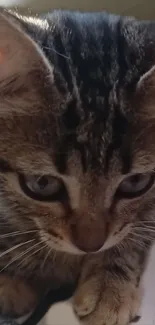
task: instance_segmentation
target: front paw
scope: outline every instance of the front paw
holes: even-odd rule
[[[88,281],[79,287],[74,297],[73,302],[73,307],[77,317],[81,320],[81,324],[86,325],[128,325],[130,322],[138,320],[138,313],[141,301],[142,293],[141,289],[136,287],[134,283],[130,282],[123,281],[116,279],[111,279],[102,278],[98,279],[92,279]]]
[[[4,275],[0,275],[0,314],[6,316],[16,318],[27,314],[31,312],[35,308],[37,301],[37,296],[35,292],[27,285],[21,281],[21,280]]]

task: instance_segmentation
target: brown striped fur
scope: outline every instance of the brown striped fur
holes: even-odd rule
[[[22,17],[16,13],[1,12],[0,19],[0,272],[0,308],[2,313],[18,317],[29,312],[34,308],[40,296],[52,288],[56,288],[64,284],[78,282],[77,288],[73,301],[73,307],[82,324],[87,325],[126,325],[137,316],[142,295],[141,280],[154,238],[155,187],[153,182],[145,193],[133,199],[120,199],[116,195],[119,184],[131,174],[149,172],[154,173],[155,163],[155,106],[154,102],[155,72],[153,67],[155,62],[155,24],[147,22],[138,22],[134,19],[117,17],[102,13],[86,14],[63,12],[56,12],[40,18]],[[39,175],[50,175],[60,178],[66,193],[65,199],[45,202],[33,199],[26,194],[21,186],[20,176]],[[99,247],[101,251],[90,254]]]

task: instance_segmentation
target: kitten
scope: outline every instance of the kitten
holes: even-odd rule
[[[137,316],[142,295],[141,280],[154,238],[155,185],[154,187],[155,147],[155,23],[139,22],[131,18],[123,18],[102,13],[85,13],[56,11],[43,17],[24,17],[17,14],[1,10],[0,19],[0,225],[0,308],[2,315],[19,317],[32,311],[42,296],[51,289],[55,289],[63,285],[78,284],[73,300],[73,307],[82,324],[87,325],[126,325]]]

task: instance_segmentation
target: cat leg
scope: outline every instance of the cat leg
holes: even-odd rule
[[[74,297],[73,298],[73,307],[77,317],[81,320],[81,324],[86,325],[127,325],[132,321],[138,320],[140,306],[143,293],[140,283],[141,283],[140,278],[142,274],[143,266],[139,264],[144,260],[137,257],[136,261],[135,251],[133,261],[128,255],[127,259],[122,257],[113,259],[109,260],[107,264],[104,261],[102,267],[99,262],[89,269],[91,269],[91,273],[86,272],[80,282]]]

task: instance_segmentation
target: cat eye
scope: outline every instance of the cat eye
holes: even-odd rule
[[[132,175],[124,179],[120,184],[116,192],[116,196],[119,197],[123,198],[127,198],[131,199],[139,196],[142,195],[149,190],[152,186],[154,182],[154,174],[150,172],[151,173],[144,173],[146,174],[139,173]]]
[[[36,200],[45,201],[60,201],[66,194],[66,190],[64,184],[60,178],[54,177],[50,175],[37,176],[35,175],[26,177],[22,175],[20,175],[19,179],[20,185],[22,189],[27,195]]]

